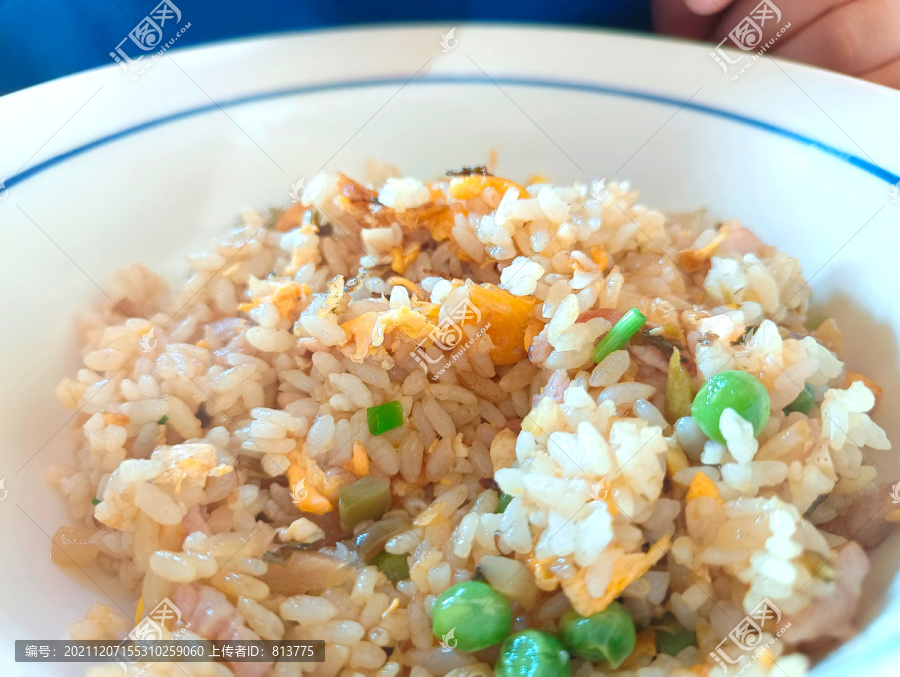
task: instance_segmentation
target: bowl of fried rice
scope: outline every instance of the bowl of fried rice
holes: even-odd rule
[[[900,112],[898,95],[811,69],[762,61],[737,82],[726,79],[701,48],[580,31],[459,28],[460,53],[449,52],[438,28],[336,32],[240,43],[184,52],[184,67],[216,104],[201,103],[191,86],[159,101],[175,77],[164,61],[127,90],[116,67],[79,76],[69,87],[83,92],[109,81],[122,123],[73,131],[72,145],[13,177],[4,211],[23,231],[7,275],[16,280],[16,311],[31,329],[13,328],[9,377],[36,375],[9,406],[22,448],[4,486],[19,508],[0,505],[24,554],[8,565],[9,639],[119,640],[130,637],[187,640],[283,640],[324,642],[316,661],[100,663],[87,675],[398,676],[754,677],[845,674],[847,664],[898,660],[889,642],[900,496],[896,481],[897,319],[884,313],[894,303],[898,167],[879,163],[826,127],[757,104],[760,91],[771,101],[798,102],[796,88],[771,84],[784,67],[836,111],[846,90]],[[59,187],[62,173],[111,176],[118,165],[143,172],[111,197],[110,182]],[[322,70],[247,66],[260,54],[322,58]],[[53,93],[39,87],[11,103],[26,111]],[[381,54],[363,74],[345,51]],[[50,282],[24,266],[62,268]],[[215,76],[229,62],[237,69],[227,86]],[[563,49],[547,63],[531,46]],[[573,54],[590,54],[598,69],[572,63]],[[867,120],[850,131],[866,147]],[[634,60],[629,76],[619,73],[624,53]]]

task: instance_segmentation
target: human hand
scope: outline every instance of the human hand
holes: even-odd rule
[[[778,6],[783,15],[782,23],[769,22],[763,29],[762,45],[771,39],[787,21],[792,25],[765,53],[770,54],[855,76],[881,84],[900,89],[900,0],[769,0]],[[653,0],[654,29],[663,34],[718,43],[760,4],[760,0]]]

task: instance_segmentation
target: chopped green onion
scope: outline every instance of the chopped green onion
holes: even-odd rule
[[[91,500],[91,504],[95,506],[99,504],[101,501],[100,499],[95,496]]]
[[[367,409],[367,415],[369,430],[372,435],[379,435],[383,433],[399,427],[403,424],[403,414],[402,405],[397,401],[393,401]]]
[[[376,477],[369,475],[341,488],[339,495],[339,512],[341,528],[350,533],[357,524],[366,520],[379,520],[390,507],[392,502],[390,482],[385,478]]]
[[[786,415],[794,411],[804,414],[807,414],[812,408],[815,402],[813,387],[807,383],[804,388],[796,398],[788,406],[784,407],[783,411]]]
[[[168,421],[168,416],[164,414],[157,422],[157,424],[163,425],[164,424]]]
[[[494,512],[495,514],[499,514],[504,512],[513,498],[510,494],[502,493],[499,499],[498,505]]]
[[[688,646],[697,646],[696,632],[685,630],[673,632],[661,629],[657,629],[655,635],[658,652],[664,653],[675,656]]]
[[[409,567],[406,555],[393,554],[383,551],[371,560],[371,564],[375,565],[379,570],[383,572],[392,583],[396,583],[409,578]]]
[[[644,324],[648,319],[636,308],[630,308],[596,346],[591,357],[595,363],[600,363],[611,353],[622,348]]]

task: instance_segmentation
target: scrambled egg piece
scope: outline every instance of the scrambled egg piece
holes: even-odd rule
[[[718,504],[722,504],[720,493],[714,482],[705,474],[701,472],[697,472],[692,479],[685,500],[687,504],[694,499],[704,495],[713,498]]]
[[[533,311],[534,307],[538,301],[533,297],[518,297],[492,284],[477,285],[469,283],[469,301],[481,314],[481,326],[491,323],[487,331],[494,346],[489,353],[495,365],[512,365],[527,357],[526,346],[526,335],[535,329]]]
[[[437,327],[429,316],[437,317],[437,306],[433,304],[420,304],[419,308],[402,307],[385,311],[369,311],[341,324],[341,327],[357,347],[352,359],[359,361],[363,359],[369,354],[374,354],[378,351],[372,349],[381,347],[384,343],[386,334],[395,330],[400,331],[413,341],[418,342],[430,336]]]
[[[520,199],[526,199],[531,197],[527,190],[522,186],[508,179],[489,175],[475,174],[465,176],[453,177],[450,182],[450,198],[465,200],[480,196],[488,187],[496,190],[501,196],[512,187],[518,190]]]
[[[344,311],[349,304],[349,298],[346,294],[345,289],[344,277],[338,274],[327,283],[327,293],[321,306],[317,309],[316,313],[319,318],[325,318],[331,313],[339,314]]]
[[[103,423],[107,425],[114,424],[125,427],[130,421],[130,417],[125,414],[116,412],[108,412],[104,411],[102,414]]]
[[[667,534],[660,538],[647,553],[635,553],[622,555],[613,563],[611,580],[604,594],[597,598],[591,596],[586,581],[586,569],[581,568],[575,576],[562,582],[562,588],[578,613],[587,616],[602,611],[629,585],[640,578],[663,557],[671,543],[671,537]]]
[[[428,320],[427,316],[418,310],[408,307],[395,308],[381,313],[376,322],[372,334],[372,344],[376,346],[382,345],[386,334],[393,330],[400,330],[415,342],[429,336],[436,326]]]
[[[609,263],[609,258],[605,250],[600,246],[591,246],[589,250],[591,259],[600,271],[605,270]]]
[[[342,483],[334,478],[328,478],[318,465],[304,454],[294,451],[288,454],[290,464],[286,472],[291,488],[291,495],[293,503],[302,511],[320,515],[330,512],[334,509]]]
[[[392,261],[391,266],[392,270],[399,275],[403,275],[409,267],[416,259],[420,252],[422,246],[418,243],[414,243],[404,250],[399,247],[394,247],[391,252]]]
[[[876,399],[882,394],[883,390],[877,383],[860,373],[849,371],[846,376],[845,388],[849,388],[853,382],[860,381],[872,392]]]
[[[165,468],[161,474],[155,478],[154,483],[159,484],[171,484],[177,494],[185,487],[204,487],[208,477],[220,476],[233,471],[233,467],[217,463],[216,449],[212,444],[196,442],[158,447],[152,454],[150,459],[159,461],[164,464]]]
[[[258,307],[261,303],[268,302],[274,305],[282,318],[296,319],[297,311],[301,301],[311,295],[311,288],[305,284],[299,284],[293,281],[289,281],[276,287],[272,293],[256,297],[251,302],[239,304],[238,308],[242,311],[248,311]]]
[[[427,229],[435,241],[441,241],[449,239],[455,220],[455,214],[460,210],[459,206],[446,204],[442,201],[429,202],[420,206],[398,211],[379,202],[377,193],[365,187],[339,172],[338,177],[338,186],[340,193],[337,201],[342,211],[356,219],[363,228],[390,227],[394,222],[409,230]]]
[[[368,454],[364,445],[357,441],[353,446],[351,459],[341,466],[347,470],[354,473],[359,478],[366,477],[369,473],[370,467]]]
[[[694,273],[700,271],[705,263],[711,258],[717,248],[728,236],[729,230],[727,226],[721,226],[718,232],[709,243],[704,246],[697,249],[690,249],[681,251],[677,255],[677,262],[687,273]]]

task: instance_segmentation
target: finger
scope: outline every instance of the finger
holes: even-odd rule
[[[807,27],[803,32],[775,46],[774,51],[780,56],[855,75],[875,69],[892,61],[900,55],[900,3],[889,0],[857,0],[823,16]]]
[[[685,3],[690,11],[696,14],[704,16],[715,14],[723,11],[735,1],[733,0],[685,0]]]
[[[889,63],[861,75],[864,79],[872,82],[897,89],[900,89],[900,57]]]
[[[652,5],[653,28],[656,33],[689,39],[702,40],[707,40],[716,22],[716,18],[711,16],[701,16],[691,11],[683,0],[653,0]]]
[[[764,45],[789,23],[791,27],[779,38],[775,45],[780,46],[798,36],[809,26],[825,15],[853,1],[854,0],[793,0],[789,4],[781,0],[770,0],[770,4],[776,6],[781,15],[780,20],[770,19],[763,21],[753,18],[754,11],[761,5],[760,0],[741,0],[731,5],[721,16],[714,34],[715,42],[727,39],[730,32],[740,25],[748,16],[761,28],[762,35],[756,44]],[[730,46],[728,40],[725,46]]]

